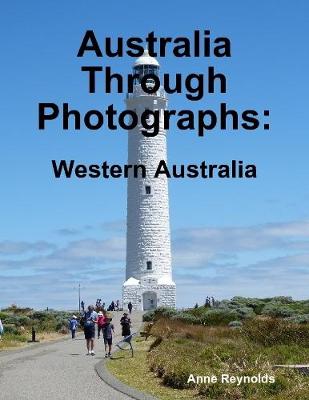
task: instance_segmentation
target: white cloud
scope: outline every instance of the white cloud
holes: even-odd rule
[[[268,224],[246,227],[192,228],[184,229],[173,232],[173,263],[174,275],[177,285],[178,301],[179,305],[193,304],[208,295],[222,298],[237,295],[254,296],[291,295],[298,298],[307,296],[309,273],[309,221],[304,221]],[[85,300],[92,302],[99,296],[106,300],[120,297],[122,282],[124,278],[125,262],[125,237],[117,229],[122,224],[118,221],[107,223],[114,229],[107,239],[101,240],[88,238],[71,241],[58,248],[52,243],[41,241],[31,243],[23,242],[0,242],[0,280],[1,306],[17,301],[24,304],[40,307],[42,300],[50,306],[69,307],[75,295],[73,289],[80,281],[84,288]]]
[[[20,255],[25,253],[34,252],[39,252],[39,253],[48,251],[53,250],[56,246],[53,244],[49,243],[45,241],[30,242],[22,241],[1,241],[0,244],[0,255]]]

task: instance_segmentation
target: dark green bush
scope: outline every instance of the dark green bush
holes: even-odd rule
[[[4,325],[4,333],[5,335],[9,334],[17,336],[20,336],[21,334],[21,333],[15,326],[9,325]]]
[[[3,322],[5,319],[9,314],[5,312],[1,311],[0,314],[0,318]]]
[[[283,318],[290,317],[297,314],[295,312],[287,306],[285,305],[273,303],[269,303],[263,308],[262,313],[264,315],[270,316],[274,318]]]
[[[212,325],[216,326],[217,325],[226,325],[230,322],[234,320],[238,319],[238,314],[236,310],[226,309],[209,309],[201,318],[201,323],[205,325],[211,326]]]
[[[31,318],[31,319],[40,321],[44,321],[49,320],[54,318],[53,314],[50,313],[45,311],[36,311],[32,313]]]
[[[249,307],[244,306],[242,307],[237,307],[235,310],[239,316],[240,319],[243,319],[254,318],[256,314],[254,313],[253,309]]]
[[[157,313],[157,315],[160,314],[160,316],[167,318],[171,318],[175,316],[176,315],[180,314],[179,313],[176,309],[168,308],[161,311],[162,312]]]
[[[144,314],[143,315],[143,321],[145,322],[149,322],[154,320],[155,315],[155,311],[153,309],[152,311],[148,311]]]
[[[6,315],[2,320],[3,323],[9,324],[13,324],[17,327],[24,326],[29,326],[31,323],[31,319],[28,317],[23,315],[21,316],[16,315],[12,314],[6,314]]]
[[[146,322],[153,321],[157,320],[162,317],[170,318],[178,313],[176,309],[165,307],[158,307],[158,308],[154,310],[148,311],[143,315],[143,321]]]
[[[178,312],[178,313],[173,315],[171,318],[173,320],[178,320],[184,322],[188,324],[194,324],[192,325],[200,324],[201,322],[199,318],[189,313],[182,312]]]

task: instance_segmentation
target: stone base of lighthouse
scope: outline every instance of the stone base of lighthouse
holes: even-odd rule
[[[176,286],[173,281],[165,278],[156,279],[156,278],[145,277],[140,280],[130,277],[123,285],[123,306],[125,310],[129,302],[131,302],[134,310],[145,311],[155,309],[158,307],[165,307],[176,308]]]

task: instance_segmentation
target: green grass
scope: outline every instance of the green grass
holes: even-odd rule
[[[3,350],[14,347],[17,347],[23,345],[26,341],[27,343],[27,338],[25,335],[7,334],[3,336],[1,341],[0,342],[0,351]]]
[[[180,391],[174,388],[164,386],[154,373],[150,371],[147,359],[149,348],[153,340],[149,339],[148,341],[137,339],[134,343],[134,357],[132,358],[129,351],[119,351],[115,353],[112,359],[107,361],[107,367],[110,372],[121,381],[132,387],[154,396],[162,400],[186,400],[191,399],[193,394],[198,392],[190,390],[182,390]]]

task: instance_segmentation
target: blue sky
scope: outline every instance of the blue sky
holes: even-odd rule
[[[126,162],[127,136],[125,131],[92,133],[86,130],[62,133],[61,124],[54,123],[43,133],[37,129],[37,106],[39,102],[69,103],[76,109],[102,108],[113,103],[118,110],[124,109],[123,95],[87,94],[85,77],[80,71],[80,65],[109,65],[116,71],[128,73],[134,60],[128,57],[117,59],[97,59],[89,55],[79,60],[76,54],[85,31],[93,28],[99,40],[107,36],[144,36],[152,30],[159,36],[191,36],[195,29],[210,29],[213,37],[228,36],[232,43],[232,57],[220,59],[178,59],[171,56],[160,60],[162,72],[177,73],[204,72],[210,64],[227,75],[229,92],[225,95],[207,95],[198,103],[188,102],[184,94],[169,96],[169,108],[211,108],[223,100],[236,109],[271,109],[271,131],[256,130],[252,133],[215,131],[202,139],[193,132],[180,132],[172,125],[168,139],[168,158],[170,163],[198,163],[203,160],[220,164],[235,158],[258,165],[258,180],[214,180],[190,179],[169,181],[174,277],[177,284],[179,307],[202,302],[207,295],[223,298],[238,295],[254,296],[291,295],[297,298],[307,297],[309,255],[308,116],[308,78],[309,56],[306,50],[309,27],[309,5],[307,1],[266,1],[254,2],[206,1],[176,2],[157,1],[149,4],[133,1],[100,2],[60,1],[56,0],[51,3],[31,1],[8,2],[2,6],[0,29],[2,41],[0,124],[1,134],[0,175],[1,179],[0,236],[0,307],[14,302],[41,308],[48,307],[71,308],[76,304],[76,287],[81,282],[84,301],[91,302],[100,296],[107,301],[120,298],[125,265],[126,180],[54,180],[50,159],[72,159],[86,163],[97,163],[104,160],[119,164]]]

